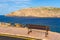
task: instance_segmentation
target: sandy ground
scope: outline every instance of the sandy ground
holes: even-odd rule
[[[53,32],[49,31],[49,33],[48,37],[45,37],[45,31],[41,30],[39,30],[33,29],[32,33],[28,34],[30,35],[27,34],[28,30],[27,28],[22,28],[10,27],[0,27],[0,34],[4,34],[15,35],[28,37],[40,39],[53,40],[60,40],[60,33]]]

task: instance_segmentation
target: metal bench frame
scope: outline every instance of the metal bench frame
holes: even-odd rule
[[[45,35],[46,38],[48,35],[49,27],[47,26],[37,25],[31,24],[27,24],[24,26],[28,27],[28,33],[29,35],[32,31],[32,29],[35,29],[46,30]]]

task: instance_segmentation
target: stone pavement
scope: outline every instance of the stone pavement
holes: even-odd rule
[[[45,31],[41,30],[39,30],[33,29],[32,33],[28,34],[26,33],[28,33],[28,29],[26,28],[22,28],[10,27],[0,27],[0,34],[5,34],[14,35],[21,36],[34,38],[41,39],[54,40],[60,40],[60,33],[52,32],[49,31],[49,33],[48,37],[45,37]]]

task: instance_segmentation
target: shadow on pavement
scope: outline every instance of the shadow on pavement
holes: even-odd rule
[[[15,38],[3,36],[0,36],[0,40],[24,40],[26,39],[19,38]]]

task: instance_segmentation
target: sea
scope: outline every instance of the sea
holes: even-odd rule
[[[37,17],[18,17],[14,16],[16,17],[12,17],[1,15],[0,16],[0,22],[11,23],[19,23],[24,25],[27,24],[31,24],[42,25],[49,26],[50,30],[51,31],[60,33],[60,18],[47,18],[49,17],[45,18],[43,18],[39,17],[41,18]]]

